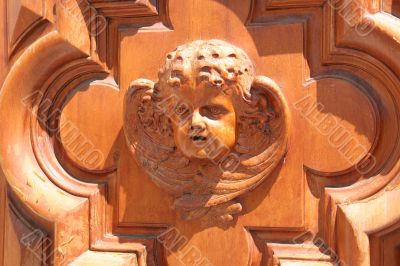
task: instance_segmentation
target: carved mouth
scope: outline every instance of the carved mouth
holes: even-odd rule
[[[192,141],[197,142],[203,142],[207,140],[207,137],[203,136],[196,135],[196,136],[191,137]]]

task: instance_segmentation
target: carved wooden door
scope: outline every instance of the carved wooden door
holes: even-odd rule
[[[0,19],[1,90],[0,95],[0,161],[1,165],[0,220],[0,261],[5,265],[347,265],[400,265],[400,140],[400,5],[398,0],[230,0],[1,0]]]

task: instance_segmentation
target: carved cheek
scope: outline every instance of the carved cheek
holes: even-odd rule
[[[231,148],[236,144],[236,120],[235,115],[230,116],[226,117],[225,124],[226,125],[222,128],[223,132],[223,136],[224,134],[226,137],[226,145]]]
[[[208,127],[211,134],[226,146],[229,148],[233,148],[236,143],[236,120],[235,115],[233,112],[232,114],[228,114],[218,120],[213,120],[207,121]]]
[[[194,144],[192,139],[191,138],[194,133],[190,130],[190,123],[187,123],[181,126],[176,126],[174,129],[174,138],[177,148],[187,156],[193,156],[193,153],[197,151],[200,148]]]

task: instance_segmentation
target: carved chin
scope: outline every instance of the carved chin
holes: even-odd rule
[[[218,160],[223,156],[230,152],[233,149],[225,143],[220,143],[209,139],[201,140],[194,141],[185,139],[177,142],[177,146],[183,155],[189,158],[195,158],[204,160],[205,159],[212,161]]]
[[[208,155],[204,149],[201,149],[193,151],[193,153],[192,157],[200,159],[208,159],[209,156]]]
[[[204,148],[205,147],[197,147],[200,146],[198,143],[193,143],[190,141],[184,141],[179,144],[178,145],[179,150],[187,157],[192,158],[204,159],[208,159],[210,157],[209,156]]]

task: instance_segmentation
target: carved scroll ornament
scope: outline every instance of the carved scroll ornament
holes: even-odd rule
[[[180,211],[183,219],[189,220],[199,218],[204,216],[226,222],[233,220],[234,216],[242,211],[242,206],[234,199],[253,189],[268,177],[284,156],[287,148],[289,121],[289,113],[286,101],[278,85],[272,80],[263,76],[255,76],[252,62],[244,51],[228,43],[217,40],[197,41],[180,46],[168,54],[164,66],[160,69],[158,82],[142,79],[134,80],[125,96],[124,117],[124,130],[128,145],[139,163],[154,182],[175,197],[174,207]]]

